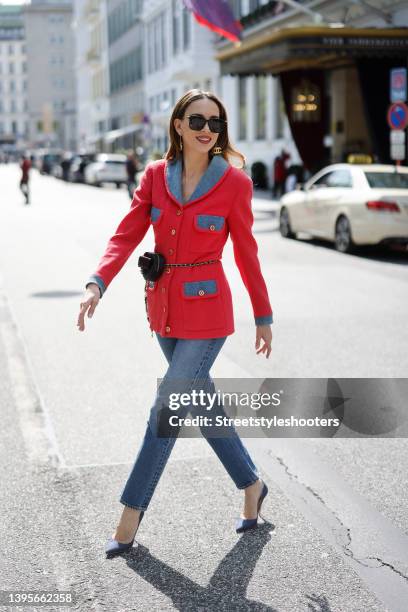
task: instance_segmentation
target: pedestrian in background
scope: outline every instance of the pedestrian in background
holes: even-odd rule
[[[273,197],[276,199],[280,198],[285,192],[285,182],[287,177],[287,173],[286,162],[290,158],[290,154],[283,149],[282,148],[281,154],[275,158],[274,163],[274,172]]]
[[[151,408],[143,441],[119,500],[124,506],[120,522],[105,549],[107,554],[116,554],[131,548],[138,528],[155,490],[173,447],[177,436],[163,436],[161,427],[169,415],[169,394],[176,391],[186,393],[201,391],[216,395],[215,386],[209,372],[227,337],[235,331],[231,290],[222,265],[222,251],[230,233],[233,244],[235,260],[252,303],[255,328],[255,351],[270,357],[272,337],[272,309],[257,254],[258,246],[252,232],[253,216],[251,205],[253,190],[252,181],[244,171],[245,157],[233,148],[229,140],[226,110],[218,97],[211,93],[194,89],[187,92],[176,102],[169,124],[170,145],[165,158],[149,163],[134,194],[130,211],[122,220],[109,242],[96,270],[87,283],[77,322],[80,331],[85,330],[84,319],[86,312],[90,318],[108,286],[152,225],[156,242],[154,255],[161,255],[165,261],[164,267],[154,275],[157,280],[146,280],[148,322],[157,339],[167,361],[168,366]],[[234,427],[225,425],[225,436],[205,437],[229,474],[237,489],[244,491],[244,509],[235,526],[237,533],[256,527],[261,506],[268,489]],[[221,404],[216,401],[211,416],[226,416]],[[182,417],[191,406],[183,406],[176,414]],[[239,158],[241,167],[230,163],[231,158]],[[203,434],[208,431],[204,424],[200,429]]]
[[[21,190],[25,197],[25,204],[30,204],[29,183],[29,173],[31,168],[31,164],[30,160],[26,155],[22,155],[21,158],[20,166],[22,173],[19,186]]]
[[[126,166],[127,174],[127,186],[130,200],[131,198],[132,200],[134,191],[137,185],[136,175],[139,169],[139,165],[135,155],[131,150],[127,156]]]

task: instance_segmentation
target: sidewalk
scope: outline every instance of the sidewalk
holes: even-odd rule
[[[258,212],[271,212],[275,217],[278,213],[281,205],[279,200],[272,199],[270,190],[254,190],[253,195],[253,209]]]

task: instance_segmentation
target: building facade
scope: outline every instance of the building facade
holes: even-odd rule
[[[72,26],[72,7],[71,0],[33,0],[30,5],[24,5],[23,12],[26,38],[27,58],[29,141],[29,147],[58,147],[68,150],[75,150],[77,146],[76,131],[76,105],[74,63],[74,40]]]
[[[22,8],[18,6],[0,6],[0,151],[12,152],[23,149],[27,144],[28,138],[27,61],[27,51]]]
[[[310,171],[314,171],[328,163],[347,160],[350,154],[370,155],[374,159],[386,163],[390,162],[389,128],[386,119],[389,97],[390,70],[395,67],[407,67],[408,36],[406,28],[408,24],[408,3],[395,0],[388,0],[375,5],[363,2],[346,3],[335,0],[315,0],[312,10],[310,4],[294,8],[279,2],[258,3],[242,20],[244,27],[243,43],[238,49],[224,41],[218,43],[217,57],[223,75],[243,79],[274,78],[283,95],[284,106],[291,133],[303,163]]]
[[[163,154],[168,146],[168,125],[172,109],[177,99],[187,90],[195,87],[219,92],[218,65],[214,58],[214,34],[198,24],[181,0],[152,0],[144,5],[143,19],[145,30],[145,83],[147,110],[151,140],[151,149],[159,154]]]
[[[144,117],[145,101],[143,77],[143,29],[142,18],[143,0],[107,0],[107,37],[109,68],[109,89],[110,109],[109,128],[104,137],[105,150],[115,151],[131,149],[140,150],[144,142]]]
[[[76,103],[77,107],[77,140],[79,152],[98,152],[104,150],[104,135],[110,128],[110,98],[108,40],[107,0],[75,0],[73,27],[75,42]]]

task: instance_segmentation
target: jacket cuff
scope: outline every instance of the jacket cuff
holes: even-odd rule
[[[255,317],[255,325],[258,326],[262,325],[271,324],[273,323],[273,315],[272,313],[269,315],[265,316],[261,316]]]
[[[100,276],[96,275],[91,275],[85,287],[87,288],[90,283],[95,283],[98,285],[100,293],[100,294],[101,299],[103,295],[106,290],[106,286],[103,280]]]

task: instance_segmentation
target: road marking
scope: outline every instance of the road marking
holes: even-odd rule
[[[382,601],[390,612],[406,612],[408,597],[408,536],[377,510],[373,508],[367,500],[351,488],[334,469],[316,457],[312,451],[302,444],[302,440],[273,439],[263,440],[246,439],[246,444],[258,461],[260,465],[307,521],[313,525],[333,548],[353,569],[377,598]]]
[[[11,382],[11,390],[14,400],[28,460],[37,463],[44,463],[59,468],[65,466],[65,461],[60,451],[51,419],[40,391],[35,381],[34,371],[25,342],[18,327],[9,302],[0,285],[0,337],[4,346],[9,378]]]

